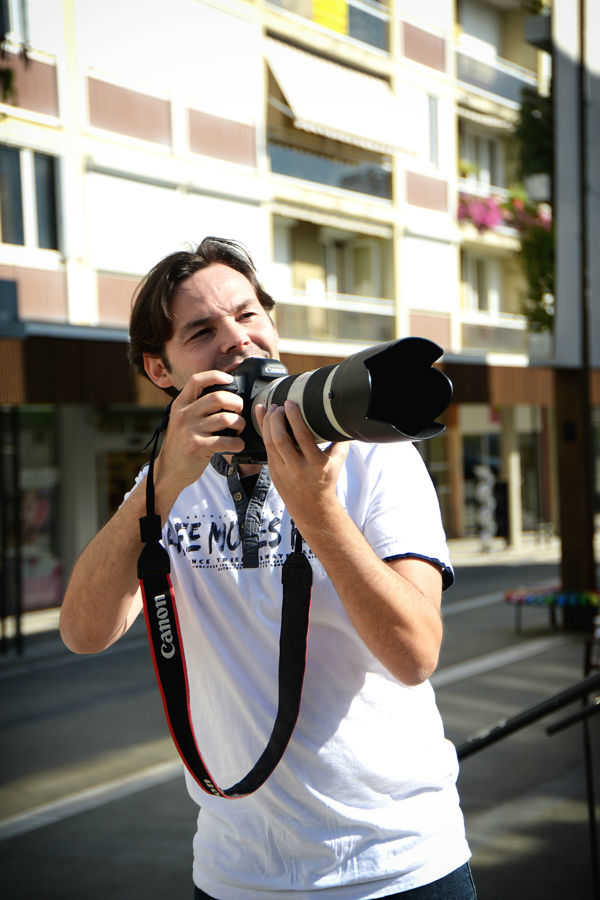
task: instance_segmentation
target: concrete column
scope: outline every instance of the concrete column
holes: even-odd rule
[[[64,51],[57,59],[59,101],[65,140],[63,153],[61,157],[60,198],[59,210],[61,235],[61,248],[63,253],[67,287],[68,318],[71,323],[98,324],[97,275],[91,263],[87,237],[85,190],[86,166],[86,147],[83,135],[87,128],[85,111],[87,107],[86,85],[86,72],[78,53],[77,7],[76,0],[62,0],[64,28]]]
[[[456,538],[464,536],[464,471],[462,447],[462,440],[458,420],[458,408],[456,404],[452,404],[449,408],[446,417],[446,436],[447,458],[449,478],[449,521],[445,523],[449,537]]]
[[[91,420],[91,409],[83,405],[65,405],[57,408],[58,442],[58,453],[61,484],[60,524],[61,552],[65,573],[68,577],[78,555],[98,530],[95,448],[95,429]]]
[[[542,483],[545,494],[542,505],[545,512],[545,521],[551,526],[552,534],[558,534],[559,528],[558,479],[555,426],[555,416],[553,407],[541,407],[541,414],[542,428],[540,438],[542,442],[543,464],[543,472]]]
[[[502,476],[508,485],[508,542],[511,547],[517,548],[521,546],[523,529],[522,520],[521,473],[521,463],[518,445],[518,435],[516,425],[516,407],[503,407],[500,411],[501,433],[501,456]]]

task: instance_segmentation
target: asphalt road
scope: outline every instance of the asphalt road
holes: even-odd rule
[[[191,900],[191,844],[196,810],[186,794],[180,767],[165,726],[141,621],[116,647],[98,657],[74,657],[63,648],[55,632],[27,638],[25,658],[0,658],[2,753],[0,789],[0,895],[7,900],[130,900],[162,898]],[[592,899],[581,727],[568,729],[553,737],[546,736],[544,723],[538,723],[463,761],[459,785],[471,844],[480,900],[585,900]],[[582,639],[551,630],[545,610],[525,609],[522,634],[515,634],[512,609],[500,600],[504,589],[547,582],[558,576],[554,562],[489,564],[457,565],[457,584],[444,597],[445,636],[440,666],[433,679],[448,736],[459,746],[466,738],[578,681],[582,676]],[[593,750],[599,759],[600,715],[591,720]]]

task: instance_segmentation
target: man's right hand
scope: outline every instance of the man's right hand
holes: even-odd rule
[[[243,407],[243,398],[227,389],[202,394],[207,387],[215,385],[231,385],[232,375],[219,370],[210,370],[192,375],[172,405],[167,430],[156,466],[155,479],[158,507],[164,519],[181,490],[200,477],[215,452],[229,454],[240,453],[245,446],[241,437],[223,436],[220,432],[230,428],[239,435],[244,430],[246,423],[241,414]]]

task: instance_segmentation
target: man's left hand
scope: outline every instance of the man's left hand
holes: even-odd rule
[[[271,406],[266,412],[262,405],[257,408],[256,415],[267,453],[271,477],[290,514],[302,532],[303,523],[313,521],[319,514],[319,509],[336,502],[336,487],[339,475],[347,455],[349,446],[348,442],[330,444],[324,451],[315,442],[315,438],[305,423],[298,405],[286,400],[284,406]],[[289,422],[293,438],[286,426]]]

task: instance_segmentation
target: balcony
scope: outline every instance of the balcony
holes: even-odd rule
[[[512,316],[508,314],[486,315],[481,313],[463,311],[461,318],[461,343],[463,351],[467,352],[527,355],[529,348],[528,333],[525,319],[520,316]]]
[[[303,150],[268,141],[268,153],[272,172],[337,188],[354,191],[389,200],[392,196],[392,179],[391,168],[371,162],[353,164],[340,161]]]
[[[329,3],[316,0],[269,0],[270,4],[286,10],[308,19],[323,27],[348,36],[383,51],[389,51],[389,17],[387,0],[339,0]]]
[[[499,101],[515,106],[520,106],[522,90],[526,87],[534,87],[538,84],[536,77],[528,70],[506,60],[500,58],[484,60],[470,53],[459,44],[456,54],[456,64],[457,80],[468,87],[489,94],[493,94]]]
[[[393,301],[379,298],[369,298],[321,291],[313,293],[293,289],[289,294],[278,298],[277,309],[277,325],[280,336],[285,339],[298,339],[319,342],[355,343],[363,345],[395,339],[395,310]]]

